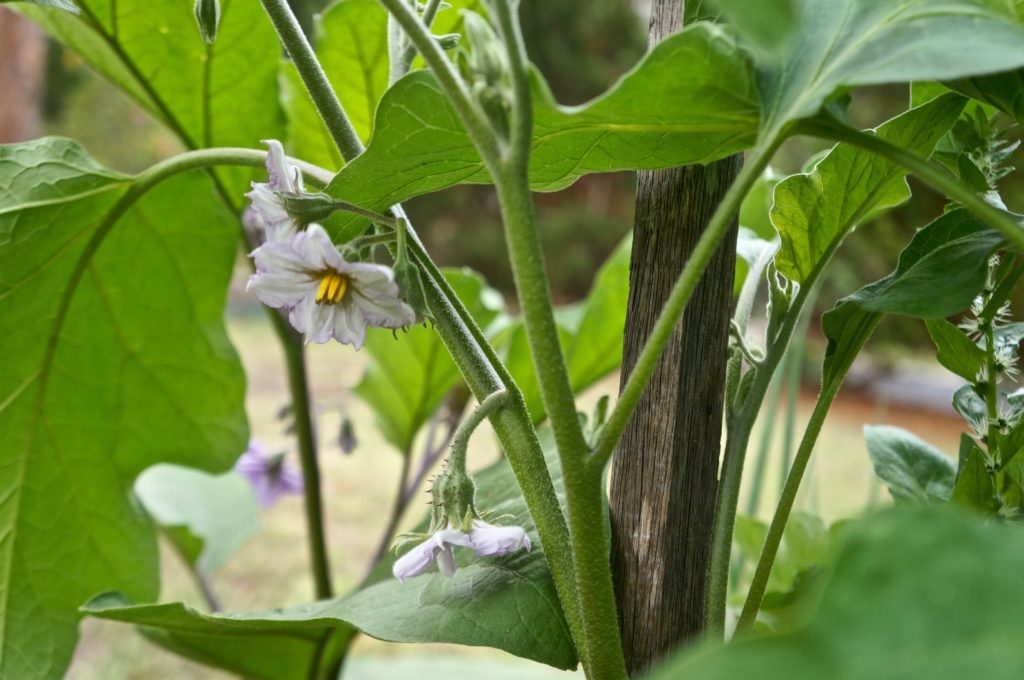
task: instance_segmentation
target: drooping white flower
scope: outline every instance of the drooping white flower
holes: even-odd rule
[[[472,543],[468,534],[450,527],[436,532],[426,540],[416,546],[396,561],[393,566],[393,575],[401,581],[425,573],[436,559],[440,570],[446,576],[451,577],[456,572],[456,565],[452,546],[472,547]]]
[[[286,211],[283,199],[279,194],[301,194],[304,190],[301,172],[298,167],[288,162],[281,144],[276,140],[262,140],[268,147],[266,166],[269,178],[267,183],[251,183],[252,190],[244,195],[251,200],[258,220],[252,220],[257,224],[261,224],[265,232],[267,242],[287,242],[296,232],[299,226],[294,218]]]
[[[489,524],[481,520],[473,519],[468,533],[456,529],[451,526],[436,532],[398,559],[393,566],[393,575],[401,581],[425,573],[436,559],[440,572],[449,578],[456,572],[456,567],[453,546],[470,547],[478,557],[496,557],[525,548],[528,553],[531,549],[531,543],[524,529],[517,526],[502,527]]]
[[[481,520],[473,519],[469,535],[473,550],[479,556],[498,556],[524,548],[529,552],[532,547],[528,536],[523,528],[518,526],[495,526]]]
[[[305,230],[295,233],[288,242],[268,242],[253,252],[257,272],[250,278],[247,289],[254,291],[261,301],[271,307],[288,309],[290,323],[305,336],[306,342],[325,343],[332,338],[360,349],[365,342],[366,327],[400,328],[416,322],[413,310],[399,298],[399,292],[391,268],[377,264],[346,261],[319,224],[310,224]]]

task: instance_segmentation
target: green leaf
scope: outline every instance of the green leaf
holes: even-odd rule
[[[989,680],[1016,680],[1024,670],[1024,648],[1015,642],[1024,636],[1024,620],[1012,604],[1024,598],[1024,583],[1019,576],[1024,567],[1024,537],[1018,529],[987,524],[981,519],[944,508],[903,507],[852,524],[844,532],[845,539],[833,562],[818,612],[802,630],[776,636],[741,640],[687,650],[650,676],[651,680],[759,678],[765,680],[850,680],[868,678],[915,678],[956,679],[982,676]]]
[[[718,27],[700,23],[660,43],[607,93],[581,107],[559,107],[537,73],[532,74],[534,122],[530,177],[534,190],[551,191],[565,187],[584,174],[629,169],[651,169],[715,161],[750,146],[756,134],[758,106],[755,89],[744,55]],[[374,135],[365,153],[341,170],[326,190],[332,195],[378,211],[412,196],[435,191],[461,183],[486,183],[490,179],[467,134],[430,73],[419,71],[407,75],[386,92],[378,107]],[[334,233],[347,233],[343,225],[363,222],[355,218],[339,216],[334,223]]]
[[[864,433],[869,454],[873,463],[876,476],[885,484],[895,501],[913,501],[928,504],[945,503],[951,496],[956,475],[956,469],[952,461],[943,453],[902,428],[887,426],[865,426]]]
[[[370,138],[376,106],[388,85],[387,14],[377,0],[342,0],[331,5],[319,18],[315,32],[315,52],[356,131],[364,142]],[[287,115],[289,147],[292,154],[326,168],[337,169],[344,164],[337,148],[317,112],[294,66],[289,62],[282,62],[282,103]]]
[[[365,348],[371,357],[354,392],[373,409],[378,426],[385,438],[403,453],[409,450],[419,429],[429,420],[445,396],[460,380],[459,371],[433,328],[421,325],[393,334],[390,330],[380,329],[368,331]],[[447,270],[444,275],[482,329],[491,324],[503,309],[503,302],[499,294],[487,286],[480,276],[468,270]]]
[[[257,614],[206,615],[180,604],[132,605],[121,598],[104,596],[87,605],[85,612],[98,617],[143,625],[179,643],[179,652],[196,656],[225,643],[227,647],[220,655],[220,666],[239,671],[247,664],[248,674],[269,680],[289,680],[303,675],[311,662],[309,641],[348,621],[370,636],[394,642],[436,642],[495,647],[515,655],[568,670],[578,663],[540,542],[508,462],[505,458],[476,474],[478,508],[498,515],[510,515],[509,523],[526,527],[533,544],[533,550],[490,559],[472,557],[470,550],[456,550],[459,569],[451,580],[436,572],[400,583],[391,576],[343,599],[323,601],[299,607]],[[548,463],[557,489],[562,489],[561,472],[549,430],[542,433]],[[260,671],[259,659],[273,663],[273,649],[288,642],[301,651]]]
[[[955,409],[968,424],[977,432],[987,432],[988,414],[986,400],[977,394],[973,385],[965,385],[958,389],[953,395],[953,405]]]
[[[830,549],[830,538],[828,529],[820,517],[809,513],[793,512],[785,526],[777,555],[767,585],[767,592],[775,594],[787,593],[793,589],[800,574],[823,565]],[[751,517],[737,516],[735,539],[738,546],[751,561],[756,561],[760,556],[768,530],[767,524]]]
[[[223,326],[225,294],[235,259],[238,222],[213,200],[209,179],[194,173],[178,176],[148,193],[104,235],[99,229],[105,214],[127,187],[127,178],[105,171],[71,140],[48,138],[18,145],[0,145],[0,343],[0,495],[0,609],[0,678],[60,678],[77,638],[77,606],[98,592],[117,587],[137,599],[151,599],[157,592],[157,553],[153,528],[129,492],[136,475],[156,462],[171,462],[214,471],[226,470],[247,444],[243,372]]]
[[[925,323],[932,339],[937,348],[937,358],[940,364],[955,374],[969,381],[974,381],[985,360],[985,353],[967,336],[958,328],[947,320],[941,319],[926,319]]]
[[[782,49],[792,36],[794,27],[794,0],[765,0],[755,3],[751,3],[744,0],[712,0],[710,4],[719,8],[730,26],[734,27],[747,42],[763,52],[773,54]]]
[[[777,56],[760,64],[758,81],[763,105],[762,140],[775,139],[792,122],[815,115],[832,95],[842,88],[914,80],[949,80],[1006,70],[1024,65],[1024,28],[999,13],[968,0],[794,0],[795,20],[793,31],[800,38],[787,42]]]
[[[578,306],[560,309],[556,319],[563,353],[565,357],[571,385],[575,393],[583,391],[619,367],[622,360],[623,335],[629,287],[629,269],[631,249],[631,238],[627,237],[617,247],[598,271],[586,299]],[[508,333],[505,352],[506,364],[523,393],[527,408],[536,423],[545,418],[545,410],[524,327],[519,321]]]
[[[906,169],[875,154],[848,144],[839,144],[808,173],[789,176],[775,187],[770,219],[781,236],[781,247],[775,258],[776,266],[787,278],[803,283],[826,263],[845,237],[859,224],[867,220],[880,209],[890,208],[901,203],[911,196],[905,180]],[[926,157],[956,121],[966,103],[962,97],[947,94],[899,116],[882,125],[875,133],[881,138]]]
[[[207,46],[197,33],[192,3],[180,0],[76,0],[82,11],[79,15],[22,5],[19,9],[44,27],[53,37],[79,53],[94,69],[118,86],[158,120],[165,124],[188,149],[216,146],[253,147],[262,139],[283,137],[282,117],[277,101],[278,39],[258,3],[235,0],[222,0],[217,43]],[[247,189],[253,170],[234,168],[216,172],[228,185],[238,206],[242,203],[241,193]]]
[[[1024,123],[1024,69],[1017,69],[996,74],[958,80],[946,83],[950,88],[965,95],[994,107],[1014,118],[1019,122]]]
[[[259,511],[251,488],[244,478],[234,472],[216,475],[176,465],[158,464],[144,471],[135,482],[135,492],[148,512],[194,569],[205,574],[212,573],[221,567],[236,550],[259,532]]]
[[[620,366],[622,359],[623,336],[629,288],[629,267],[631,251],[631,239],[626,237],[599,270],[583,305],[579,324],[574,328],[565,351],[571,386],[577,394]]]
[[[951,499],[952,503],[991,515],[995,510],[992,480],[987,470],[983,452],[967,434],[962,434],[960,448],[960,465]]]
[[[180,655],[210,666],[260,680],[285,680],[326,677],[323,673],[344,649],[333,648],[317,665],[318,651],[323,636],[336,630],[340,636],[348,628],[332,614],[333,601],[324,601],[301,607],[252,615],[238,614],[230,615],[208,614],[181,603],[157,604],[135,604],[121,593],[111,592],[96,596],[81,609],[83,613],[99,618],[139,625],[139,631],[153,642]]]
[[[988,229],[963,208],[945,214],[919,231],[901,254],[895,271],[882,279],[866,286],[838,302],[835,308],[823,315],[822,326],[828,339],[823,374],[823,385],[827,386],[843,379],[853,360],[884,315],[894,313],[925,318],[937,318],[951,315],[967,307],[985,285],[989,258],[1005,242],[998,233]]]

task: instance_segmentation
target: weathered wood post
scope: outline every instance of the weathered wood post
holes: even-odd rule
[[[725,365],[734,273],[736,232],[734,225],[712,260],[666,350],[613,458],[611,505],[613,533],[612,564],[627,664],[631,674],[639,674],[685,641],[699,636],[702,630],[719,462]],[[639,173],[623,363],[624,376],[630,372],[676,279],[708,221],[742,164],[740,155],[709,165]],[[649,39],[651,45],[682,28],[684,0],[653,0]]]

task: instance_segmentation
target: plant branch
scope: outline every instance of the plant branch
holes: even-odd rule
[[[476,428],[487,418],[505,405],[508,399],[508,393],[504,388],[486,396],[462,423],[454,434],[451,445],[452,452],[451,461],[453,468],[457,470],[465,470],[465,466],[469,441]]]
[[[818,398],[783,488],[780,500],[770,525],[746,600],[736,628],[736,635],[749,630],[753,625],[762,601],[771,571],[803,477],[828,412],[842,384],[849,365],[845,365],[840,375],[823,388]]]
[[[343,108],[301,27],[286,0],[261,0],[263,6],[296,68],[332,138],[348,162],[363,150],[362,143]]]
[[[647,341],[623,389],[589,462],[595,467],[602,468],[606,465],[639,401],[667,343],[706,267],[725,233],[728,229],[743,199],[760,176],[778,145],[777,141],[762,148],[755,149],[713,215],[677,280]]]

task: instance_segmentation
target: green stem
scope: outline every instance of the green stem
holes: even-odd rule
[[[504,406],[508,400],[508,392],[503,389],[486,396],[460,425],[452,438],[450,459],[453,470],[465,472],[468,444],[473,433],[480,424],[497,410]]]
[[[488,167],[495,165],[499,158],[499,147],[497,138],[484,113],[470,95],[460,76],[429,29],[412,9],[405,0],[379,0],[399,24],[431,70],[466,128],[468,134]]]
[[[997,208],[958,181],[954,176],[939,166],[905,149],[875,135],[838,124],[829,124],[819,121],[813,121],[800,126],[799,132],[836,141],[845,142],[868,150],[904,167],[924,182],[951,199],[960,203],[981,220],[1004,235],[1017,250],[1024,251],[1024,228],[1008,213]]]
[[[294,415],[304,484],[304,501],[311,561],[317,599],[327,599],[333,596],[323,518],[322,492],[312,417],[304,348],[301,344],[290,342],[284,345]]]
[[[742,201],[768,164],[779,142],[775,141],[769,145],[753,150],[743,168],[717,208],[678,278],[642,351],[623,389],[591,457],[591,464],[602,469],[609,459],[637,405],[668,341],[704,271],[737,212]]]
[[[273,25],[335,143],[348,162],[362,151],[362,143],[344,110],[301,27],[285,0],[260,0]]]
[[[603,503],[602,469],[585,466],[588,449],[577,414],[575,400],[559,341],[537,228],[528,171],[532,129],[532,102],[527,73],[525,47],[509,0],[500,0],[491,6],[508,53],[513,94],[510,127],[510,145],[500,163],[490,166],[499,199],[513,273],[542,397],[552,426],[564,474],[571,543],[582,630],[576,641],[587,678],[626,678],[626,673],[609,560]]]
[[[746,453],[752,431],[762,404],[776,370],[783,357],[814,283],[821,275],[831,256],[830,252],[824,255],[798,292],[791,305],[775,338],[769,338],[769,345],[764,358],[758,367],[747,397],[729,432],[722,463],[713,537],[708,596],[706,607],[706,632],[710,638],[717,639],[724,635],[726,602],[727,600],[733,532]]]
[[[736,630],[736,636],[750,629],[756,618],[783,534],[794,504],[799,487],[825,418],[841,383],[837,381],[835,387],[820,394],[786,480],[778,506],[772,520]]]

